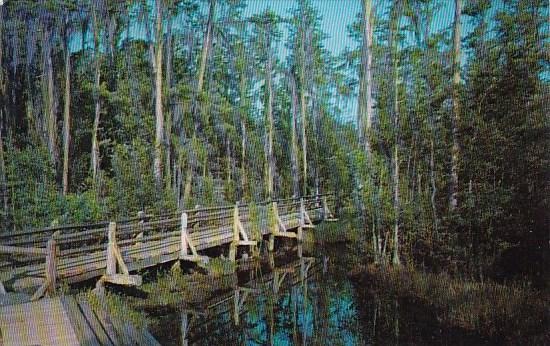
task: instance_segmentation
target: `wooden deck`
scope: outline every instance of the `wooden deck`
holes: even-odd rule
[[[160,345],[146,330],[139,330],[128,323],[111,317],[106,309],[100,308],[93,308],[87,301],[70,296],[59,297],[21,304],[13,305],[0,308],[0,345],[9,346],[44,345],[62,345],[66,346],[89,345]]]
[[[141,278],[131,273],[142,269],[177,260],[206,261],[199,251],[214,247],[229,245],[229,259],[236,260],[237,248],[243,246],[252,250],[264,236],[268,236],[268,248],[272,251],[275,237],[291,237],[301,241],[304,231],[313,227],[313,223],[334,219],[328,207],[335,201],[333,195],[320,195],[304,198],[297,198],[266,202],[255,205],[239,205],[209,208],[200,208],[162,215],[146,215],[141,212],[137,218],[83,225],[63,226],[23,232],[8,236],[0,236],[0,294],[6,291],[38,290],[34,293],[33,300],[54,292],[58,282],[75,283],[94,278],[100,278],[99,283],[108,282],[139,286]]]

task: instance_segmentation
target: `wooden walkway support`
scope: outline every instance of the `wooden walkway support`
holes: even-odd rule
[[[35,302],[0,307],[0,345],[7,346],[34,345],[61,345],[65,346],[90,345],[116,346],[121,345],[161,345],[145,330],[140,330],[129,323],[116,318],[112,317],[104,306],[95,307],[85,300],[69,296],[45,299]]]
[[[197,251],[193,243],[189,238],[188,229],[188,216],[186,212],[183,212],[181,216],[180,247],[180,255],[179,259],[187,261],[207,263],[209,260],[207,256],[200,256]],[[191,254],[187,253],[191,249]]]
[[[159,215],[148,215],[140,212],[137,217],[123,220],[77,225],[56,226],[37,230],[30,230],[9,235],[0,235],[0,295],[5,291],[20,291],[35,290],[34,299],[53,294],[57,283],[71,284],[99,277],[98,290],[102,289],[105,282],[127,285],[141,285],[141,277],[131,273],[167,262],[181,261],[206,262],[209,258],[201,255],[200,251],[219,246],[229,246],[230,260],[236,260],[238,246],[249,246],[253,255],[257,249],[258,237],[269,235],[268,249],[273,252],[275,237],[295,238],[302,242],[304,230],[314,227],[314,223],[333,217],[328,207],[334,200],[333,194],[269,201],[256,204],[252,216],[252,206],[246,204],[185,210]]]
[[[334,216],[330,210],[328,204],[326,196],[323,196],[322,199],[323,215],[323,219],[324,221],[333,222],[338,221],[338,219],[334,217]]]
[[[110,222],[108,230],[108,236],[106,272],[97,283],[96,287],[99,292],[103,291],[104,283],[111,283],[120,285],[135,286],[140,286],[142,282],[141,276],[137,275],[130,275],[129,269],[125,263],[118,245],[117,240],[116,231],[117,227],[116,222]],[[123,273],[118,273],[117,267],[118,268]]]
[[[234,262],[236,261],[237,247],[240,246],[249,246],[251,254],[255,253],[254,248],[257,246],[257,242],[249,239],[248,235],[245,231],[244,227],[240,219],[239,212],[239,203],[237,202],[234,209],[233,216],[233,239],[230,248],[229,255],[229,259]]]

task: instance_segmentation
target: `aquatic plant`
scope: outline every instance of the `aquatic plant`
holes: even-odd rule
[[[137,309],[133,309],[130,305],[127,304],[127,297],[116,294],[106,291],[102,294],[97,294],[93,291],[90,290],[79,293],[80,297],[88,301],[91,306],[95,309],[99,309],[104,310],[114,317],[120,320],[128,321],[139,329],[144,328],[150,323],[150,320],[144,312]]]
[[[212,258],[207,262],[199,265],[203,268],[206,269],[209,275],[216,276],[221,276],[228,275],[234,273],[236,268],[236,264],[228,259],[222,258]]]
[[[522,286],[515,284],[504,285],[490,281],[484,282],[478,282],[452,277],[447,274],[424,273],[410,268],[396,269],[392,267],[382,268],[378,266],[370,265],[356,268],[352,274],[367,285],[374,285],[388,294],[403,298],[408,297],[433,308],[437,311],[438,319],[445,325],[475,332],[482,336],[505,341],[516,341],[523,340],[533,344],[540,344],[544,340],[550,320],[548,312],[548,293],[536,291],[527,286]]]

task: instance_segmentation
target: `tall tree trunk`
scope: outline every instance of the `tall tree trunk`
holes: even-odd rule
[[[288,73],[291,92],[292,102],[291,115],[292,113],[291,122],[291,171],[293,183],[293,196],[297,197],[300,193],[299,181],[298,162],[298,146],[297,141],[296,126],[298,114],[297,115],[298,99],[296,87],[296,82],[293,74],[290,72]]]
[[[452,124],[452,140],[453,138],[451,157],[451,176],[450,191],[449,210],[454,211],[458,205],[459,174],[460,156],[460,146],[459,131],[461,115],[460,112],[460,86],[461,78],[460,74],[461,54],[461,13],[462,7],[461,0],[455,0],[454,36],[453,39],[453,82],[452,103],[453,107]]]
[[[196,91],[192,105],[192,111],[194,122],[194,130],[191,142],[194,142],[198,135],[199,125],[199,97],[203,90],[204,80],[209,54],[210,56],[210,49],[213,31],[214,20],[216,0],[210,0],[209,14],[205,34],[198,71],[197,78]],[[184,189],[184,197],[183,197],[185,205],[187,205],[190,199],[194,168],[196,164],[195,160],[192,159],[187,162],[186,177]]]
[[[271,34],[269,27],[266,34],[267,38],[266,46],[267,54],[266,74],[267,102],[267,109],[266,113],[267,119],[267,193],[268,200],[273,198],[274,182],[273,184],[275,169],[275,162],[273,148],[273,131],[274,127],[273,114],[273,98],[272,75],[272,56],[270,36]]]
[[[95,6],[92,11],[94,31],[94,58],[95,62],[94,81],[94,90],[93,94],[94,102],[94,119],[92,131],[91,167],[92,173],[92,179],[95,185],[98,183],[98,175],[100,167],[100,152],[98,134],[100,121],[101,109],[100,89],[101,71],[101,62],[99,26],[98,17],[99,13],[97,13],[98,10]]]
[[[246,154],[247,136],[246,125],[246,105],[247,81],[246,72],[243,70],[240,79],[240,113],[239,117],[241,130],[241,178],[240,176],[241,184],[241,199],[247,198],[247,177]]]
[[[154,67],[155,79],[155,113],[156,123],[154,151],[154,174],[156,186],[160,190],[162,186],[163,171],[162,156],[163,158],[164,128],[163,97],[162,87],[163,81],[162,75],[163,41],[163,11],[162,0],[156,0],[156,38],[155,61]]]
[[[372,91],[372,51],[373,33],[372,0],[362,0],[362,27],[361,29],[362,35],[361,58],[359,91],[357,121],[359,141],[368,156],[371,154],[370,142],[369,138],[374,114],[374,105]]]
[[[317,92],[313,87],[312,90],[312,95],[313,105],[312,109],[313,121],[314,135],[313,139],[314,149],[314,155],[315,157],[313,170],[314,172],[314,186],[315,194],[320,194],[320,179],[319,172],[320,168],[319,159],[320,155],[319,150],[319,144],[318,140],[320,137],[320,126],[321,106],[320,101],[318,97]]]
[[[5,84],[7,80],[4,75],[3,60],[3,43],[4,21],[4,7],[0,7],[0,110],[5,109],[6,88]]]
[[[5,157],[4,152],[3,133],[4,115],[4,111],[2,107],[0,107],[0,195],[2,198],[2,209],[5,214],[0,216],[0,226],[4,226],[7,227],[7,224],[3,224],[7,221],[8,211],[8,200],[7,181],[6,176]],[[0,71],[1,69],[1,58],[0,60]]]
[[[247,139],[247,135],[246,124],[243,118],[241,118],[241,133],[242,137],[241,150],[241,179],[242,199],[248,197],[247,191],[247,170],[248,168],[246,164],[246,153]]]
[[[398,39],[402,2],[398,0],[394,3],[391,14],[390,33],[389,43],[391,55],[393,80],[391,92],[393,101],[391,112],[393,116],[395,136],[394,151],[394,167],[393,171],[394,199],[394,213],[395,219],[394,224],[393,245],[393,265],[400,265],[399,250],[399,229],[400,217],[399,172],[400,131],[399,124],[400,111],[399,106],[399,72]]]
[[[216,0],[210,0],[209,16],[208,17],[204,43],[203,44],[200,63],[197,82],[197,91],[202,91],[204,82],[204,78],[206,69],[207,62],[210,52],[209,53],[213,32],[213,26],[214,16],[215,10]]]
[[[395,218],[393,243],[394,245],[393,250],[393,264],[398,266],[400,265],[399,248],[399,234],[400,212],[400,200],[399,183],[400,179],[399,172],[399,146],[396,144],[394,148],[394,204],[394,208]]]
[[[4,153],[3,134],[4,118],[4,114],[6,107],[6,86],[7,78],[4,77],[3,58],[3,40],[4,18],[4,7],[0,7],[0,194],[2,197],[2,207],[5,213],[4,219],[0,219],[3,223],[7,219],[8,205],[7,185]],[[7,229],[7,224],[0,223],[0,226],[5,226]]]
[[[232,166],[233,168],[232,161],[232,156],[231,143],[228,135],[227,134],[225,139],[226,153],[226,180],[229,182],[233,181],[232,180]]]
[[[172,129],[173,113],[172,90],[172,57],[173,51],[172,28],[172,17],[169,15],[167,26],[166,58],[166,95],[168,104],[166,113],[165,148],[165,168],[166,186],[167,190],[172,189],[173,181],[171,169],[172,165],[171,151],[171,141]]]
[[[301,114],[301,124],[302,146],[302,158],[303,180],[302,196],[308,195],[307,194],[308,177],[307,172],[308,168],[307,159],[307,116],[306,111],[307,107],[306,92],[306,84],[305,71],[306,67],[305,60],[305,42],[306,38],[304,25],[302,23],[301,30],[301,37],[299,57],[300,57],[300,92]]]
[[[432,192],[430,197],[432,209],[434,231],[437,232],[438,228],[438,219],[436,201],[437,189],[435,171],[435,158],[434,139],[432,138],[430,142],[430,180]]]
[[[71,54],[70,52],[68,35],[65,33],[64,42],[65,64],[65,79],[64,102],[64,111],[63,134],[63,170],[62,174],[63,194],[64,195],[68,194],[69,184],[69,158],[70,136],[71,119],[70,110],[71,86],[70,78],[71,70]]]
[[[44,78],[45,91],[44,96],[45,96],[44,105],[45,109],[46,139],[48,149],[52,163],[56,166],[58,158],[57,143],[57,121],[56,117],[57,109],[57,105],[54,88],[54,75],[52,57],[52,45],[50,36],[51,32],[48,28],[44,28],[43,38]]]
[[[427,114],[430,131],[430,157],[429,161],[430,177],[431,193],[430,198],[432,210],[433,228],[437,236],[438,224],[438,218],[436,201],[437,191],[435,157],[435,145],[436,135],[435,122],[433,118],[433,113],[431,104],[432,100],[432,90],[427,70],[429,65],[429,47],[428,42],[430,33],[431,17],[428,16],[426,22],[422,26],[419,10],[420,9],[416,8],[413,12],[413,21],[417,45],[423,47],[422,64],[424,68],[422,75],[424,81],[426,94]],[[422,29],[424,29],[423,38],[422,35]]]

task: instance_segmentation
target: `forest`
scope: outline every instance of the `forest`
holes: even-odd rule
[[[338,213],[358,220],[362,240],[353,246],[357,254],[380,266],[413,266],[477,281],[524,282],[544,290],[549,284],[549,120],[550,46],[548,0],[345,0],[354,5],[351,24],[325,23],[318,6],[331,0],[287,0],[288,11],[272,10],[265,0],[6,0],[0,10],[0,233],[135,215],[139,211],[158,213],[162,211],[335,192]],[[337,30],[354,44],[336,50],[326,42]]]

